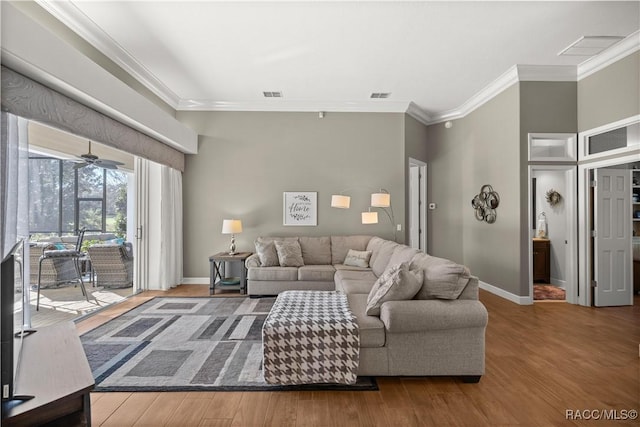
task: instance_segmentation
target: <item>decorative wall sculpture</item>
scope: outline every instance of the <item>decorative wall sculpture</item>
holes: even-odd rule
[[[482,186],[480,192],[472,199],[471,203],[474,210],[475,216],[478,221],[484,221],[492,225],[496,221],[497,217],[496,209],[499,205],[500,201],[499,194],[493,190],[492,186],[487,184]]]

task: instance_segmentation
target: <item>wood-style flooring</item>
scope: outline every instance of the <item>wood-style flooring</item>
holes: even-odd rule
[[[640,425],[639,421],[630,419],[614,421],[586,419],[567,419],[567,411],[593,417],[603,412],[623,418],[626,411],[640,410],[640,298],[636,296],[634,307],[592,308],[560,303],[553,304],[537,303],[531,306],[520,306],[481,290],[480,298],[489,311],[489,322],[486,334],[486,372],[479,384],[466,384],[452,377],[418,378],[378,377],[379,391],[355,392],[324,391],[320,392],[204,392],[154,393],[92,393],[92,421],[94,426],[438,426],[589,426]],[[83,333],[156,295],[208,295],[207,286],[184,285],[168,292],[148,292],[131,298],[78,323],[78,331]]]

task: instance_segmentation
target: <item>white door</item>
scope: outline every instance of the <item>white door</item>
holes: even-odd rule
[[[631,170],[603,169],[596,169],[596,175],[594,216],[595,222],[594,255],[594,275],[596,282],[595,295],[595,306],[617,306],[633,304],[632,282],[631,223]]]
[[[409,188],[410,197],[409,216],[410,221],[409,226],[410,246],[413,248],[420,249],[420,218],[419,213],[420,209],[419,207],[420,203],[419,166],[410,165]]]
[[[423,162],[409,157],[409,202],[408,206],[409,218],[409,246],[416,249],[427,252],[427,226],[425,204],[427,197],[427,190],[426,179],[427,165]]]

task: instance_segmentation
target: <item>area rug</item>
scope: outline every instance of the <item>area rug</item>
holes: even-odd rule
[[[80,336],[96,383],[95,391],[257,391],[290,390],[378,390],[374,377],[359,377],[355,385],[319,384],[296,386],[280,386],[268,384],[264,381],[262,373],[262,325],[276,298],[235,298],[157,297]]]
[[[544,285],[534,284],[534,300],[566,300],[566,294],[565,290],[552,285]]]

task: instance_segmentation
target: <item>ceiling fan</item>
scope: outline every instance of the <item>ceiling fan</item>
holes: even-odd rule
[[[89,142],[89,148],[88,153],[80,155],[78,161],[74,167],[74,169],[79,169],[89,165],[91,165],[107,169],[118,169],[118,166],[125,164],[118,161],[106,159],[100,159],[97,155],[92,154],[91,149],[91,141],[87,141]]]

